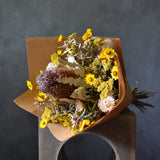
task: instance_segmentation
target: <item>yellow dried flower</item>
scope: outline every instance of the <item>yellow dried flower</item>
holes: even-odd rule
[[[87,43],[90,45],[93,43],[90,41]]]
[[[58,42],[61,42],[63,40],[63,36],[61,34],[58,38]]]
[[[38,85],[37,87],[36,85],[36,90],[39,91]]]
[[[90,124],[90,120],[86,119],[87,120],[83,120],[79,125],[79,131],[82,131],[84,128],[86,124],[88,126]]]
[[[56,107],[57,105],[58,104],[54,103],[53,107]]]
[[[93,87],[99,88],[97,87],[101,84],[101,80],[102,79],[99,78],[95,79],[93,85],[95,86]]]
[[[87,31],[87,33],[92,33],[92,29],[88,28]]]
[[[75,48],[75,45],[73,44],[71,44],[71,48]]]
[[[60,117],[57,118],[57,119],[59,122],[60,123],[63,119]]]
[[[93,121],[92,120],[91,125],[95,123],[95,121]]]
[[[52,112],[52,111],[49,107],[45,107],[45,113],[51,114]]]
[[[74,52],[72,49],[67,52],[70,54],[74,53]]]
[[[65,119],[67,120],[64,120],[63,125],[62,123],[63,126],[68,128],[68,129],[72,128],[72,124],[69,120]]]
[[[113,87],[113,84],[114,82],[112,78],[111,78],[107,81],[108,85],[109,89],[110,87],[110,91],[112,91]]]
[[[98,92],[101,92],[105,87],[106,89],[107,83],[108,82],[101,82],[97,89]]]
[[[82,37],[83,41],[87,40],[87,34],[85,33]]]
[[[102,62],[100,58],[95,58],[95,59],[92,64],[92,68],[93,66],[97,67],[95,66],[100,65],[101,67],[102,63]]]
[[[38,93],[37,100],[40,102],[42,102],[46,100],[47,96],[44,92],[39,91]]]
[[[103,49],[100,54],[101,59],[102,58],[106,58],[105,55],[104,49]]]
[[[51,60],[53,65],[57,64],[58,62],[59,64],[58,59],[58,54],[57,53],[53,53],[53,55],[51,55]]]
[[[56,118],[52,117],[50,119],[53,123],[55,119]]]
[[[50,114],[46,113],[43,113],[41,117],[43,121],[44,120],[47,120],[47,123],[50,119]]]
[[[100,38],[96,38],[93,42],[94,45],[98,47],[102,46],[105,42]]]
[[[111,61],[108,60],[106,63],[106,59],[104,60],[102,60],[102,65],[104,69],[105,72],[110,69],[111,65]]]
[[[58,115],[57,119],[59,123],[65,127],[70,128],[72,128],[72,124],[71,120],[70,122],[71,118],[70,114],[66,115]]]
[[[114,65],[117,66],[117,62],[115,61],[114,60]]]
[[[95,78],[94,74],[90,74],[90,73],[86,75],[85,79],[87,84],[92,85],[93,85]]]
[[[92,37],[92,31],[89,27],[86,32],[85,34],[84,32],[84,36],[83,34],[82,38],[84,41]]]
[[[32,90],[33,88],[33,87],[32,83],[28,80],[25,82],[27,83],[28,89]]]
[[[44,70],[40,70],[40,75],[43,71]]]
[[[98,86],[97,91],[100,92],[101,92],[100,95],[100,99],[103,99],[107,97],[109,92],[111,92],[113,88],[113,79],[111,78],[107,81],[103,82]]]
[[[89,66],[90,69],[94,74],[99,76],[99,67],[102,66],[102,59],[100,58],[95,58],[95,59]]]
[[[116,80],[117,78],[118,80],[118,66],[113,66],[113,67],[111,71],[112,78]]]
[[[45,128],[47,125],[47,120],[45,119],[43,120],[41,120],[39,126],[41,128]]]
[[[58,50],[57,53],[59,55],[63,54],[62,53],[62,50]]]
[[[50,120],[51,116],[52,112],[53,113],[51,109],[49,107],[45,107],[45,111],[43,112],[42,117],[41,115],[42,120],[47,120],[47,122]]]
[[[70,130],[74,133],[72,134],[77,134],[79,131],[79,129],[75,127]]]
[[[105,59],[113,58],[114,57],[116,53],[115,53],[114,49],[109,48],[105,48],[101,51],[100,56],[102,58],[107,58]]]
[[[106,87],[101,91],[100,98],[100,99],[104,99],[109,95],[107,94],[111,91]]]
[[[68,39],[74,39],[75,38],[77,34],[76,33],[72,33],[69,37],[68,35]]]

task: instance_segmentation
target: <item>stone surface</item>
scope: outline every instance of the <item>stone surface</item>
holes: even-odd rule
[[[85,132],[66,141],[62,142],[58,141],[51,133],[48,129],[39,129],[39,160],[68,160],[66,159],[73,160],[90,160],[90,159],[94,160],[98,159],[103,160],[109,160],[109,156],[105,155],[106,154],[98,150],[99,146],[101,148],[103,147],[96,144],[99,144],[93,142],[98,142],[100,138],[106,141],[106,145],[110,145],[113,150],[115,154],[116,160],[135,160],[136,150],[136,117],[134,113],[129,111],[130,110],[125,110],[118,116],[93,128]],[[88,138],[88,142],[84,146],[84,142],[86,138]],[[95,153],[93,152],[93,148],[94,148],[96,152],[100,152],[101,153]],[[95,157],[99,154],[103,157]],[[91,135],[96,135],[91,138],[90,138]],[[103,151],[109,153],[109,151],[105,150]],[[79,151],[82,154],[78,154]],[[105,142],[101,143],[102,144]],[[94,147],[93,146],[95,143]]]

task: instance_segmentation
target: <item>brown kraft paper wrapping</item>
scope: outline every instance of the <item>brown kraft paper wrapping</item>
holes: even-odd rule
[[[28,64],[30,80],[34,86],[36,83],[36,78],[40,71],[41,70],[45,70],[45,69],[47,65],[51,60],[50,59],[51,54],[52,54],[57,51],[58,47],[64,44],[62,43],[64,42],[57,42],[58,38],[59,37],[46,37],[42,38],[27,38],[26,40],[27,46],[28,60]],[[113,49],[117,52],[118,56],[116,58],[117,63],[118,67],[119,85],[119,100],[116,106],[109,112],[103,117],[90,126],[85,128],[82,132],[88,130],[88,129],[93,127],[118,115],[123,109],[129,105],[132,100],[132,93],[130,87],[126,78],[126,76],[123,59],[120,42],[120,38],[110,38],[113,44]],[[42,108],[37,108],[34,104],[34,96],[32,91],[28,90],[13,101],[17,104],[17,105],[27,111],[40,118],[43,112]],[[50,123],[49,122],[48,127],[53,135],[60,141],[63,141],[68,139],[74,136],[72,132],[67,128],[59,124]],[[81,37],[78,37],[77,40],[81,41]],[[104,37],[102,38],[106,38],[108,37]]]

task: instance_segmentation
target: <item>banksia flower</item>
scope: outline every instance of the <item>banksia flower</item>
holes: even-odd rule
[[[60,83],[56,80],[59,78],[63,78],[67,77],[78,78],[78,76],[77,76],[72,68],[64,68],[60,67],[62,68],[55,68],[51,70],[47,70],[38,75],[36,79],[40,92],[41,91],[47,94],[49,94],[56,98],[68,98],[72,93],[74,89],[76,89],[77,88],[73,85]]]

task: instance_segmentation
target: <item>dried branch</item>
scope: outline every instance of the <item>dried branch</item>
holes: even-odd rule
[[[139,91],[138,88],[138,82],[136,82],[136,89],[135,87],[132,91],[133,97],[133,102],[132,100],[131,105],[133,105],[139,109],[143,114],[145,110],[147,110],[146,106],[147,107],[153,107],[151,108],[155,107],[151,104],[140,101],[143,99],[146,99],[155,95],[156,93],[157,92],[149,91]]]

